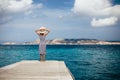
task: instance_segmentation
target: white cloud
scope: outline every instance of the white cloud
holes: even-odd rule
[[[114,25],[116,24],[118,19],[116,18],[118,17],[108,17],[110,18],[98,19],[98,20],[94,18],[93,19],[91,23],[92,26],[95,27],[101,27]]]
[[[26,15],[30,15],[33,11],[31,10],[42,8],[43,6],[41,3],[37,4],[33,4],[33,0],[0,0],[0,23],[5,23],[5,21],[8,22],[6,21],[11,20],[6,18],[7,17],[16,15],[20,13],[24,13]]]
[[[30,8],[31,8],[32,2],[32,0],[0,0],[0,7],[1,5],[0,9],[0,13],[3,11],[12,12],[10,13],[17,12],[25,11]]]
[[[111,15],[115,16],[120,17],[120,5],[114,5],[116,6],[111,6],[113,7],[108,8],[108,10],[110,14]]]
[[[19,0],[21,1],[13,0],[9,0],[9,4],[7,8],[9,8],[7,9],[13,12],[15,12],[24,11],[30,8],[32,3],[32,0]]]
[[[33,13],[33,11],[31,10],[29,10],[25,12],[25,15],[29,15]]]
[[[114,5],[113,7],[113,3],[112,5],[111,0],[75,0],[74,7],[73,6],[72,10],[75,14],[82,15],[86,15],[84,16],[88,15],[87,16],[100,18],[103,17],[101,18],[105,18],[105,19],[102,19],[102,21],[106,20],[106,18],[106,17],[114,16],[118,18],[119,20],[120,16],[120,5]],[[96,22],[96,19],[92,19],[94,20],[90,23]],[[109,26],[114,24],[112,23],[108,25],[105,26]],[[107,25],[107,22],[103,23],[105,24],[106,23]],[[101,22],[101,19],[99,19],[100,20]],[[111,19],[110,17],[109,19]],[[101,26],[103,26],[102,24]]]
[[[32,0],[0,0],[0,24],[3,24],[8,22],[12,20],[10,19],[12,19],[14,15],[16,15],[20,13],[23,13],[30,9],[32,6]]]
[[[104,12],[104,9],[111,7],[112,3],[111,5],[110,0],[75,0],[74,7],[73,6],[73,11],[78,14],[82,14],[91,15],[105,15],[107,14],[102,12]]]
[[[41,9],[43,6],[43,4],[41,3],[37,4],[32,4],[30,8],[26,11],[25,10],[25,15],[31,15],[34,11],[33,10],[37,9]],[[33,15],[32,14],[32,16],[33,16]]]
[[[44,4],[40,3],[32,6],[35,6],[32,8],[36,8],[39,9],[43,7],[43,5]]]

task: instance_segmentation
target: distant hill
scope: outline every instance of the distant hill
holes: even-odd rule
[[[107,45],[105,44],[110,45],[120,45],[120,42],[116,41],[106,41],[94,39],[64,39],[59,38],[51,40],[46,40],[46,43],[50,45],[58,44],[71,45]],[[2,45],[29,45],[34,44],[32,45],[37,44],[41,43],[40,42],[40,40],[38,39],[34,40],[36,41],[30,42],[25,42],[21,43],[9,42],[2,43]]]

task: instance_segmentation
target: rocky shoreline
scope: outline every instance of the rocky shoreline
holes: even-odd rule
[[[120,42],[118,41],[112,41],[114,42],[110,41],[106,41],[93,39],[54,39],[52,40],[48,40],[47,39],[46,44],[51,45],[120,45]],[[0,44],[2,45],[35,45],[39,44],[40,40],[38,39],[32,42],[26,42],[20,43],[10,42],[6,42]]]

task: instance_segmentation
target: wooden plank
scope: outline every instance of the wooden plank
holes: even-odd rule
[[[10,65],[6,66],[2,68],[0,68],[0,80],[73,80],[73,79],[69,71],[64,62],[65,61],[38,61],[32,60],[34,61],[23,61]]]

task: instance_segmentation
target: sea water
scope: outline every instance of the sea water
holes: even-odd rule
[[[47,52],[46,59],[49,60],[54,60],[65,61],[66,64],[69,69],[75,78],[75,80],[120,80],[120,45],[47,45]],[[2,67],[13,63],[18,62],[22,60],[39,60],[39,56],[38,45],[0,45],[0,67]]]

